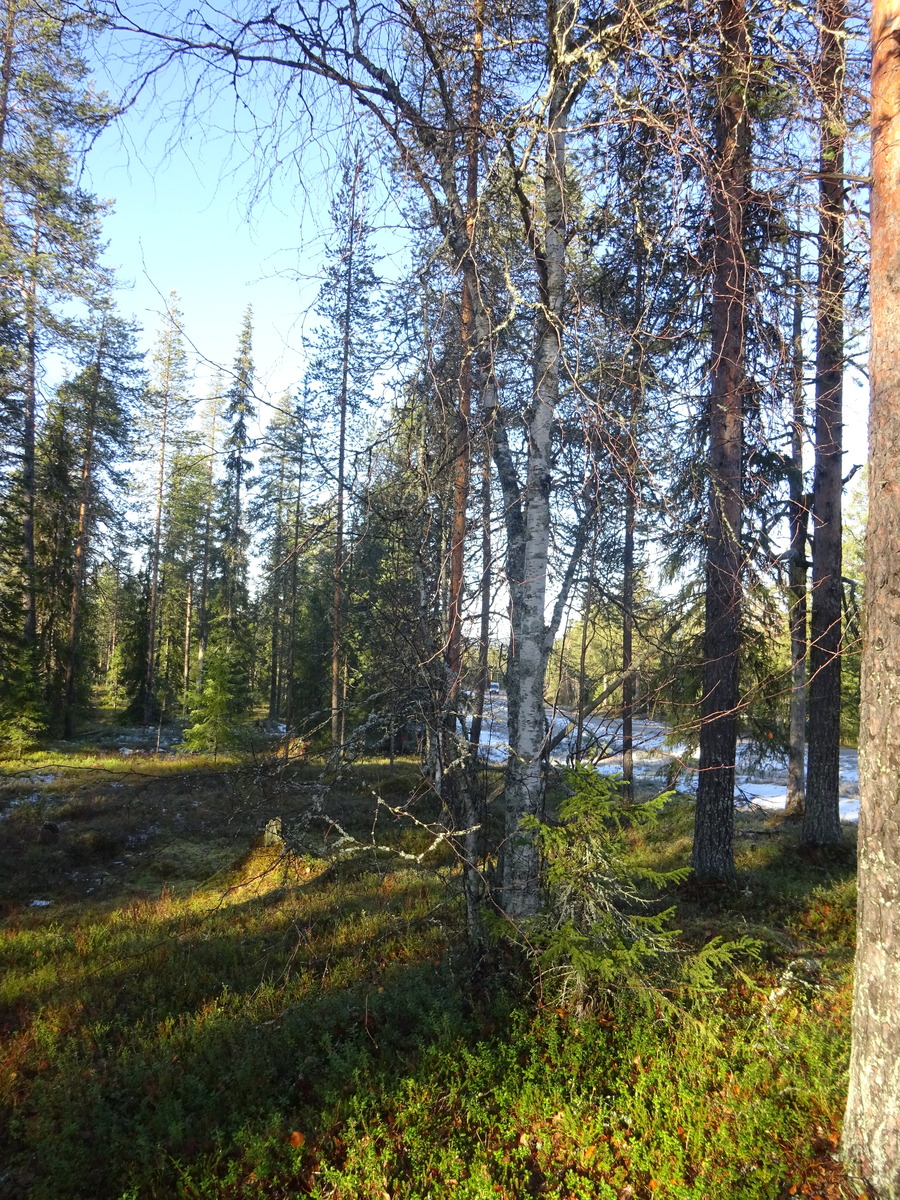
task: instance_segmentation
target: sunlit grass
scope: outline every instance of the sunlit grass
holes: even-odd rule
[[[854,893],[851,867],[799,859],[792,830],[741,818],[739,890],[715,898],[672,893],[687,943],[750,932],[762,941],[762,960],[724,980],[718,993],[670,1007],[627,991],[605,1001],[583,1022],[540,1003],[540,989],[500,947],[474,971],[463,950],[453,861],[428,870],[370,851],[343,864],[259,844],[265,821],[302,808],[322,765],[302,764],[286,776],[237,761],[230,769],[191,758],[131,762],[112,779],[77,768],[49,785],[5,781],[0,867],[8,884],[0,929],[0,1026],[2,1033],[0,1196],[5,1200],[153,1200],[236,1197],[422,1200],[447,1196],[710,1200],[774,1200],[789,1193],[838,1198],[842,1186],[834,1159],[846,1062]],[[373,789],[395,801],[408,800],[419,782],[414,763],[378,761],[347,774],[328,794],[328,806],[362,837],[373,826]],[[635,862],[670,869],[689,853],[690,804],[678,801],[629,846]],[[779,992],[788,963],[803,956],[819,964],[815,979]],[[378,832],[412,844],[419,835],[392,817]],[[59,842],[41,845],[37,833],[48,818],[58,826]],[[424,790],[416,801],[424,817],[436,815]]]

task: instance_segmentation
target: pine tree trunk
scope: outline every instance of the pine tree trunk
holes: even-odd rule
[[[19,9],[20,0],[6,0],[2,45],[2,63],[0,63],[0,155],[4,151],[6,143],[6,133],[8,121],[10,92],[13,80],[13,57],[15,46],[16,21]]]
[[[801,271],[800,240],[798,236],[792,337],[793,349],[793,383],[791,441],[791,464],[789,474],[789,523],[790,545],[789,586],[790,601],[789,628],[791,647],[791,682],[788,773],[786,813],[796,816],[802,814],[805,806],[805,765],[807,698],[807,564],[808,499],[805,493],[803,475],[803,434],[806,427],[804,397],[804,360],[802,330]]]
[[[36,648],[37,634],[37,608],[35,562],[35,491],[36,445],[37,374],[37,279],[33,269],[25,288],[25,367],[22,454],[22,535],[24,578],[24,614],[23,629],[26,654],[32,654]],[[35,224],[32,241],[32,253],[36,258],[40,240],[39,226]]]
[[[643,353],[642,334],[646,305],[645,282],[645,247],[641,236],[636,236],[635,241],[636,275],[635,288],[635,319],[632,334],[631,369],[632,373],[631,400],[623,457],[625,466],[625,497],[623,567],[623,621],[622,644],[623,679],[622,690],[623,798],[630,802],[634,801],[633,723],[635,708],[635,677],[632,670],[633,652],[635,554],[634,547],[638,493],[638,477],[639,455],[637,447],[637,422],[643,407]]]
[[[186,593],[182,675],[182,715],[186,716],[189,708],[190,686],[190,672],[193,630],[193,610],[194,570],[193,561],[191,561]]]
[[[632,803],[634,798],[633,740],[634,694],[634,676],[631,670],[633,659],[634,581],[634,542],[636,507],[634,472],[629,462],[626,483],[624,545],[623,550],[623,567],[622,686],[622,710],[623,782],[622,795],[625,802]]]
[[[749,52],[745,0],[719,0],[722,46],[716,126],[717,171],[713,182],[714,268],[712,307],[712,380],[709,414],[710,499],[707,538],[703,692],[701,704],[700,771],[696,808],[692,866],[697,878],[728,882],[733,876],[733,816],[741,610],[742,437],[745,327],[747,304],[747,267],[744,249],[745,214],[748,201],[749,131],[746,98]]]
[[[874,0],[872,12],[873,59],[872,76],[872,225],[871,302],[869,510],[866,541],[865,594],[866,621],[863,641],[860,740],[859,902],[849,1090],[843,1132],[842,1154],[852,1170],[861,1176],[878,1200],[895,1200],[900,1194],[900,930],[900,789],[900,602],[896,576],[900,553],[900,274],[897,269],[900,224],[900,0]]]
[[[843,109],[845,0],[824,0],[821,9],[820,83],[822,98],[820,137],[820,208],[815,430],[816,456],[813,498],[813,554],[810,632],[810,706],[807,790],[802,839],[806,845],[838,844],[842,839],[839,814],[839,754],[840,744],[842,589],[841,579],[842,407],[844,252],[844,114]]]

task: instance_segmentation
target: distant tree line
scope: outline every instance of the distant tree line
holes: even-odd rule
[[[14,745],[49,732],[71,737],[98,698],[145,725],[179,719],[190,747],[220,749],[261,716],[342,756],[373,713],[392,747],[413,731],[428,774],[458,829],[480,828],[483,802],[474,775],[491,643],[503,640],[510,745],[498,893],[512,916],[526,916],[539,901],[539,851],[520,823],[543,812],[550,744],[545,704],[568,671],[578,754],[586,715],[604,691],[623,719],[626,786],[631,786],[635,715],[653,703],[700,751],[694,866],[698,878],[730,880],[737,738],[790,748],[791,800],[810,846],[838,841],[838,746],[858,624],[857,581],[842,570],[842,383],[864,312],[865,246],[854,184],[862,106],[858,17],[831,1],[811,9],[723,0],[701,12],[672,5],[649,16],[625,7],[601,14],[574,1],[519,13],[478,1],[460,8],[400,4],[383,23],[351,4],[353,37],[339,12],[261,11],[216,40],[218,14],[200,9],[175,30],[151,6],[147,24],[117,9],[90,19],[72,9],[8,5],[0,93],[0,232],[3,273],[0,379],[6,436],[0,514],[0,725]],[[90,41],[119,29],[150,35],[168,57],[188,56],[211,70],[232,63],[262,87],[303,81],[303,111],[281,105],[272,133],[302,153],[324,105],[351,98],[361,115],[340,132],[326,255],[303,379],[275,405],[257,392],[250,311],[209,395],[197,396],[177,297],[171,297],[146,363],[135,351],[135,331],[115,313],[100,250],[101,205],[78,188],[79,162],[115,111],[89,84]],[[380,276],[375,213],[394,197],[408,238],[387,284]],[[589,640],[598,623],[616,635],[615,663],[591,678]],[[467,846],[472,920],[482,899],[477,838]]]

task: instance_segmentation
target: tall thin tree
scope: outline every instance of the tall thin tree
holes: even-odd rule
[[[741,531],[743,511],[742,486],[744,362],[748,297],[748,270],[745,247],[746,215],[749,201],[750,133],[747,98],[750,64],[746,0],[718,0],[721,41],[715,128],[715,152],[712,185],[712,213],[714,226],[711,367],[711,389],[709,403],[709,510],[706,546],[706,592],[699,776],[692,864],[697,877],[727,881],[733,874],[733,806],[737,728],[738,684],[742,587]]]
[[[841,842],[839,810],[839,763],[841,706],[842,554],[842,396],[843,392],[845,251],[844,246],[845,128],[844,95],[846,0],[822,0],[820,8],[820,112],[819,215],[815,394],[815,434],[816,454],[812,510],[813,540],[810,627],[809,742],[803,840],[809,846]]]

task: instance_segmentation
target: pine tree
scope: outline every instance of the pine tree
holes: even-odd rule
[[[816,458],[812,510],[813,545],[810,620],[809,742],[803,840],[806,845],[839,844],[842,839],[839,812],[839,778],[842,612],[841,532],[845,258],[844,239],[845,106],[844,99],[846,6],[843,0],[826,0],[820,5],[821,37],[820,80],[820,222],[818,248],[815,442]]]
[[[841,1150],[853,1173],[878,1200],[891,1200],[900,1194],[900,1070],[900,1011],[896,1002],[900,985],[900,928],[895,915],[900,886],[900,685],[900,603],[896,577],[900,545],[900,325],[900,282],[895,265],[900,233],[900,9],[897,0],[876,0],[872,7],[872,219],[869,510],[866,544],[866,583],[860,735],[859,899],[849,1086]]]
[[[86,143],[111,117],[110,107],[84,84],[87,69],[81,54],[81,39],[90,22],[64,4],[37,5],[10,0],[2,13],[2,54],[0,58],[0,274],[3,298],[0,308],[0,420],[9,434],[5,441],[3,518],[19,525],[18,553],[0,566],[3,594],[10,599],[15,586],[19,589],[18,629],[4,621],[0,634],[0,684],[7,669],[19,680],[15,688],[42,688],[36,548],[39,370],[43,351],[64,346],[78,329],[73,301],[94,301],[107,282],[99,264],[99,217],[103,207],[77,184],[77,168]],[[4,548],[13,548],[7,531],[2,539]]]
[[[728,880],[733,876],[733,811],[738,709],[738,664],[742,597],[743,445],[743,406],[746,383],[745,345],[748,301],[747,255],[745,241],[750,175],[749,119],[747,97],[750,56],[745,0],[720,0],[721,53],[717,91],[714,173],[712,183],[714,238],[714,276],[712,301],[711,390],[709,409],[709,514],[707,532],[703,694],[701,704],[700,761],[692,865],[698,878]]]

